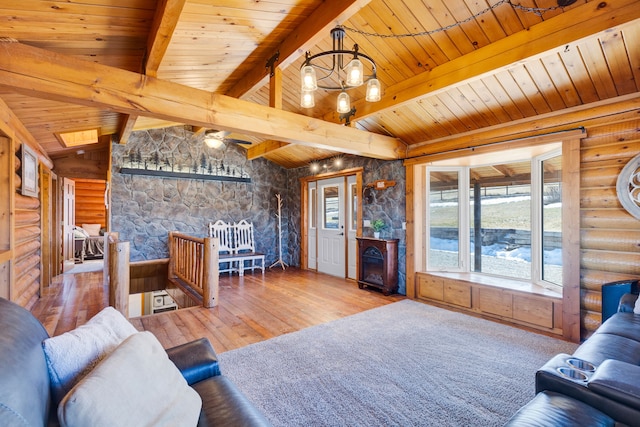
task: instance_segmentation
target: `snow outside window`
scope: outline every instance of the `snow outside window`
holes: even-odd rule
[[[442,164],[426,166],[426,239],[427,247],[425,263],[428,271],[444,271],[471,272],[531,281],[546,286],[562,286],[562,260],[561,183],[562,161],[560,150],[553,146],[545,153],[534,157],[514,158],[515,153],[495,153],[491,158],[503,161],[486,163],[487,159],[470,158],[466,165],[460,167],[461,159],[456,159],[456,167]]]

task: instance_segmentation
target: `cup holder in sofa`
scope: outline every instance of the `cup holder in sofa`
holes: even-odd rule
[[[569,358],[566,363],[571,367],[580,371],[591,373],[595,372],[596,367],[595,366],[595,365],[587,361],[581,359],[575,358]]]
[[[576,381],[580,381],[584,382],[587,381],[588,377],[586,373],[580,370],[570,367],[565,366],[557,367],[557,371],[563,376],[571,380]]]

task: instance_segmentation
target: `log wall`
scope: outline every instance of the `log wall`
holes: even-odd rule
[[[105,199],[106,181],[94,179],[84,179],[72,178],[75,182],[75,211],[76,225],[81,226],[84,224],[95,224],[99,223],[102,227],[106,227],[106,222],[107,215],[105,205]]]
[[[584,340],[601,324],[602,300],[601,288],[604,283],[632,278],[640,277],[640,222],[624,210],[617,198],[616,189],[617,177],[622,169],[640,150],[640,113],[613,116],[587,125],[587,137],[581,141],[581,213],[580,217],[581,233],[581,335]]]
[[[40,198],[23,196],[20,192],[21,180],[20,150],[21,144],[16,144],[15,191],[14,205],[15,209],[15,221],[14,274],[14,284],[11,298],[21,306],[30,307],[39,297],[41,273],[41,225]]]
[[[54,169],[58,176],[63,176],[72,179],[86,179],[107,180],[108,170],[110,158],[109,143],[109,137],[106,140],[102,141],[92,150],[87,149],[82,154],[72,153],[66,153],[53,158]]]

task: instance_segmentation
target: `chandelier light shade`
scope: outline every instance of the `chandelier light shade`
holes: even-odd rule
[[[363,84],[363,64],[359,59],[355,58],[350,61],[346,68],[346,86],[356,87]]]
[[[379,80],[374,78],[367,81],[366,97],[366,101],[371,102],[378,102],[381,98],[381,92]]]
[[[315,106],[314,94],[314,90],[305,90],[303,89],[301,93],[301,107],[306,108],[311,108]]]
[[[350,103],[350,97],[347,93],[343,91],[338,95],[337,100],[337,112],[340,113],[347,113],[349,112],[351,108]]]
[[[343,44],[346,30],[339,25],[331,30],[331,35],[333,42],[333,49],[312,55],[308,51],[300,69],[301,81],[301,106],[308,109],[314,105],[313,96],[306,93],[321,89],[332,91],[340,91],[337,102],[337,111],[342,114],[351,111],[350,98],[346,90],[360,86],[367,82],[366,100],[371,103],[381,100],[381,86],[376,76],[376,65],[374,60],[369,56],[359,51],[357,43],[352,50],[345,50]]]
[[[301,88],[302,92],[307,91],[313,91],[318,89],[315,69],[312,66],[308,65],[302,67],[301,72]]]

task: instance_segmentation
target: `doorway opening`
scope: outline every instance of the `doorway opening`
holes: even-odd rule
[[[362,213],[362,168],[347,170],[332,174],[324,174],[301,179],[302,191],[301,217],[302,221],[302,245],[301,264],[302,268],[314,270],[341,278],[357,279],[357,246],[356,237],[361,235]]]

